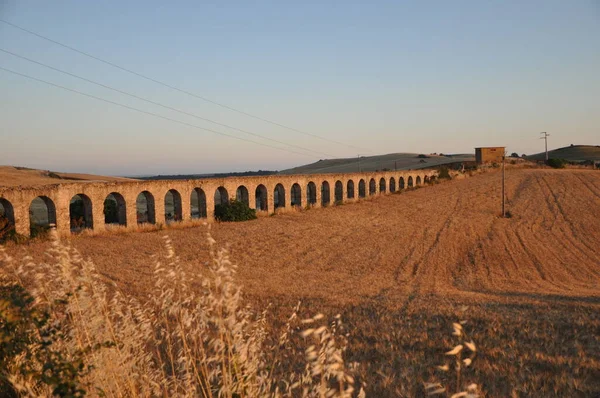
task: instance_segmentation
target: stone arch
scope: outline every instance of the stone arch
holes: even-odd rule
[[[362,198],[366,197],[366,183],[364,179],[361,179],[359,182],[359,197]]]
[[[342,182],[338,180],[338,181],[335,182],[335,188],[334,199],[336,203],[344,202],[343,201],[343,191],[344,191]]]
[[[236,200],[245,204],[249,206],[249,196],[248,189],[243,185],[241,185],[237,188],[236,193]]]
[[[268,209],[268,192],[266,187],[262,184],[258,185],[255,191],[256,210],[263,211],[267,211]]]
[[[8,221],[9,225],[13,226],[15,225],[14,210],[14,209],[11,203],[7,200],[3,198],[0,198],[0,218],[4,218]]]
[[[279,183],[275,186],[274,193],[274,208],[276,209],[285,207],[286,203],[285,193],[285,189],[283,185]]]
[[[32,200],[29,207],[30,223],[30,232],[32,237],[34,237],[42,230],[47,229],[56,224],[56,208],[54,202],[46,196],[38,196]]]
[[[93,222],[92,201],[86,194],[76,194],[70,199],[69,208],[70,230],[73,232],[79,232],[85,229],[93,229]]]
[[[353,199],[355,196],[355,188],[353,180],[348,180],[347,185],[347,198],[349,199]]]
[[[191,193],[190,198],[190,211],[192,219],[207,218],[207,208],[206,195],[204,191],[200,188],[194,188]]]
[[[394,177],[391,177],[389,183],[389,192],[392,193],[396,191],[396,182]]]
[[[307,202],[309,205],[313,205],[317,203],[317,192],[316,185],[314,182],[310,181],[307,185]]]
[[[408,178],[408,187],[410,187],[408,188],[413,187],[413,178],[414,177],[410,176]]]
[[[215,206],[228,204],[229,200],[229,196],[227,191],[223,186],[219,186],[216,190],[214,194],[214,202]]]
[[[111,192],[105,199],[103,204],[104,208],[103,211],[105,222],[105,224],[111,224],[126,225],[126,203],[124,198],[121,194],[116,192]]]
[[[421,181],[421,176],[417,176],[416,179],[416,185],[419,186],[420,186],[422,182]]]
[[[399,188],[400,190],[405,189],[405,182],[404,177],[399,177]]]
[[[147,223],[155,224],[156,221],[155,212],[155,203],[153,195],[148,191],[143,191],[137,196],[136,201],[136,208],[137,220],[138,224]]]
[[[376,193],[376,182],[374,178],[371,178],[369,182],[369,195],[375,195]]]
[[[292,206],[301,207],[301,196],[302,198],[301,188],[299,184],[298,183],[294,183],[291,188],[291,204]]]
[[[331,199],[330,196],[330,186],[328,182],[327,181],[323,181],[321,187],[321,206],[325,206],[329,204]]]
[[[164,201],[165,221],[167,223],[172,222],[183,221],[182,205],[182,201],[180,193],[174,189],[170,189],[165,195]]]
[[[384,177],[382,177],[379,182],[379,192],[381,193],[385,193],[386,191],[386,181]]]
[[[424,178],[424,182],[425,184],[429,184],[431,181],[429,176],[427,175],[425,175]]]

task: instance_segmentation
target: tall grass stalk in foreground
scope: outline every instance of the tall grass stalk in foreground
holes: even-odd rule
[[[229,259],[227,251],[219,249],[208,231],[207,235],[211,255],[204,271],[187,275],[169,239],[165,237],[165,254],[156,257],[154,290],[144,303],[124,295],[114,286],[107,285],[91,261],[85,259],[75,250],[61,243],[54,232],[48,262],[37,265],[27,256],[19,265],[0,248],[1,285],[10,289],[24,286],[23,300],[4,298],[0,303],[0,348],[15,347],[19,339],[20,349],[0,351],[1,379],[22,396],[84,395],[114,397],[274,397],[292,396],[313,397],[351,397],[354,381],[343,361],[343,348],[339,348],[336,331],[342,321],[338,318],[330,327],[322,326],[304,331],[302,336],[316,340],[306,351],[307,364],[301,373],[283,367],[281,350],[290,350],[289,338],[297,318],[297,306],[279,338],[270,338],[266,325],[267,310],[257,314],[243,304],[240,288],[235,279],[236,267]],[[324,316],[318,315],[309,321],[316,322]]]
[[[466,332],[463,327],[467,322],[463,320],[452,324],[453,330],[452,335],[456,341],[456,345],[444,354],[453,359],[437,367],[437,369],[449,375],[447,378],[449,385],[452,379],[449,371],[454,370],[454,375],[455,393],[450,396],[450,398],[475,398],[479,397],[479,387],[476,383],[471,383],[466,386],[463,385],[463,372],[472,365],[475,358],[477,349],[475,343],[468,337]],[[432,382],[423,384],[428,396],[432,396],[450,393],[449,388],[445,387],[439,382]],[[469,308],[463,307],[460,311],[464,312]]]

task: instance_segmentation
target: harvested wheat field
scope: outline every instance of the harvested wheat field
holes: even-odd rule
[[[212,224],[211,232],[218,245],[227,247],[239,267],[237,276],[247,300],[259,311],[273,303],[267,318],[274,327],[282,326],[298,300],[302,300],[301,316],[309,316],[321,312],[331,319],[340,312],[348,335],[347,362],[358,362],[357,381],[366,384],[367,397],[424,396],[423,382],[440,380],[453,389],[454,377],[436,368],[449,360],[444,353],[454,346],[452,323],[465,319],[464,328],[477,345],[477,354],[471,366],[464,371],[463,379],[481,385],[486,397],[529,396],[600,397],[600,172],[569,170],[512,169],[507,172],[507,199],[511,218],[500,219],[500,173],[486,173],[469,178],[336,207],[283,214],[242,223]],[[203,272],[208,255],[206,227],[121,235],[79,236],[70,240],[73,246],[95,263],[104,278],[115,283],[122,291],[144,299],[153,284],[154,254],[163,251],[163,235],[168,234],[188,273]],[[17,259],[25,251],[41,262],[50,242],[32,242],[26,245],[8,246],[9,253]]]

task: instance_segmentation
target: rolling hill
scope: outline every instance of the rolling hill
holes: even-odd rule
[[[444,164],[459,162],[475,161],[474,154],[434,155],[420,155],[416,153],[391,153],[391,154],[372,156],[364,156],[353,158],[325,159],[317,162],[280,171],[280,174],[307,174],[330,173],[341,173],[354,172],[359,170],[366,171],[385,170],[383,169],[394,170],[419,169],[438,166]]]
[[[5,166],[0,166],[0,186],[26,186],[74,182],[97,181],[126,181],[131,179],[127,178],[75,173],[66,173],[35,169],[23,167]]]
[[[571,146],[555,149],[548,152],[549,158],[564,159],[570,161],[583,161],[585,160],[600,161],[600,146],[586,145],[571,145]],[[537,154],[526,156],[526,159],[532,161],[545,160],[545,151]]]

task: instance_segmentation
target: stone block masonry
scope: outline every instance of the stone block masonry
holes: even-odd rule
[[[19,234],[30,236],[30,225],[40,221],[32,218],[32,203],[37,203],[46,213],[43,218],[45,224],[54,224],[59,234],[73,230],[74,224],[84,228],[103,229],[107,223],[132,226],[144,223],[164,223],[203,218],[212,222],[215,205],[233,199],[244,201],[249,207],[272,214],[276,208],[299,206],[323,207],[339,202],[352,202],[368,196],[386,194],[423,184],[438,173],[432,170],[412,171],[397,171],[333,174],[291,175],[276,175],[249,177],[233,177],[214,179],[135,181],[113,182],[82,182],[32,186],[0,187],[0,212],[12,222]],[[84,209],[80,213],[81,219],[74,223],[73,209],[74,197]],[[113,202],[111,215],[106,214],[105,210],[107,201]]]

